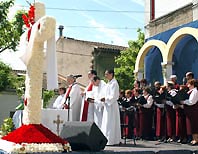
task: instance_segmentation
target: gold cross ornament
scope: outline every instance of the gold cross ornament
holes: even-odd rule
[[[54,120],[53,123],[55,123],[57,126],[57,134],[59,137],[60,128],[60,124],[63,123],[63,120],[60,120],[60,115],[57,115],[57,120]]]

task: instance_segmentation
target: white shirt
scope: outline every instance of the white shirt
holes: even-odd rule
[[[196,87],[194,88],[193,88],[188,100],[185,100],[184,103],[185,104],[190,106],[196,104],[198,101],[198,91]]]
[[[148,94],[149,95],[143,96],[148,99],[146,99],[147,101],[147,103],[142,106],[145,108],[151,108],[152,104],[153,104],[153,100],[152,96]]]
[[[94,117],[94,121],[99,128],[101,129],[102,121],[104,107],[104,103],[101,100],[101,98],[105,98],[106,83],[102,80],[100,80],[100,82],[98,86],[93,86],[93,91],[92,89],[94,101],[93,105],[94,103],[94,111],[93,113]]]
[[[64,105],[63,106],[62,102],[64,98],[64,94],[58,96],[53,104],[53,108],[59,109],[63,109]]]
[[[172,97],[176,96],[177,92],[177,90],[176,89],[172,89],[168,92],[171,96]],[[170,106],[173,106],[174,105],[172,101],[166,101],[165,103]]]

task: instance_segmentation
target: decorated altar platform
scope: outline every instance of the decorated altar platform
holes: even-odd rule
[[[67,109],[64,110],[60,109],[52,109],[48,108],[50,109],[42,109],[41,112],[41,123],[46,127],[52,131],[54,133],[58,135],[59,135],[59,133],[62,129],[65,122],[70,121],[71,121],[72,117],[72,111],[70,108],[69,114]],[[22,110],[18,110],[14,115],[13,120],[14,118],[14,123],[18,123],[14,125],[20,128],[21,124]]]

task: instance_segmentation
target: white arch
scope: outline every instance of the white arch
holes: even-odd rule
[[[165,62],[172,61],[172,56],[175,48],[177,44],[184,36],[189,35],[193,36],[198,42],[198,29],[196,28],[189,27],[185,27],[183,28],[182,28],[176,31],[170,38],[167,44],[167,50],[164,55],[163,60]]]
[[[144,70],[144,59],[149,50],[154,46],[158,47],[162,55],[163,58],[164,53],[166,50],[166,45],[163,41],[159,40],[150,40],[144,44],[140,50],[136,59],[135,68],[134,72],[136,73],[140,70]]]

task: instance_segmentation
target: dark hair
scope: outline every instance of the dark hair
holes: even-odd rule
[[[107,69],[106,72],[108,72],[108,73],[113,75],[114,78],[114,70],[112,69]]]
[[[96,81],[101,79],[97,76],[94,76],[93,79],[93,81]]]
[[[168,88],[174,89],[174,83],[168,82],[167,85]]]
[[[136,79],[134,82],[137,82],[139,88],[140,86],[140,81]]]
[[[134,91],[135,92],[139,93],[137,94],[142,94],[142,89],[138,88],[135,88]]]
[[[97,74],[96,70],[90,70],[89,72],[94,75],[98,75]]]
[[[142,79],[141,78],[140,83],[145,83],[143,84],[147,85],[147,80],[146,79]]]
[[[154,84],[154,86],[159,85],[157,86],[161,86],[161,83],[159,81],[155,81]]]
[[[148,87],[143,88],[143,90],[147,92],[149,94],[151,94],[151,90],[150,87],[146,86]]]
[[[63,87],[58,88],[64,91],[64,93],[66,93],[66,89],[67,88]]]

